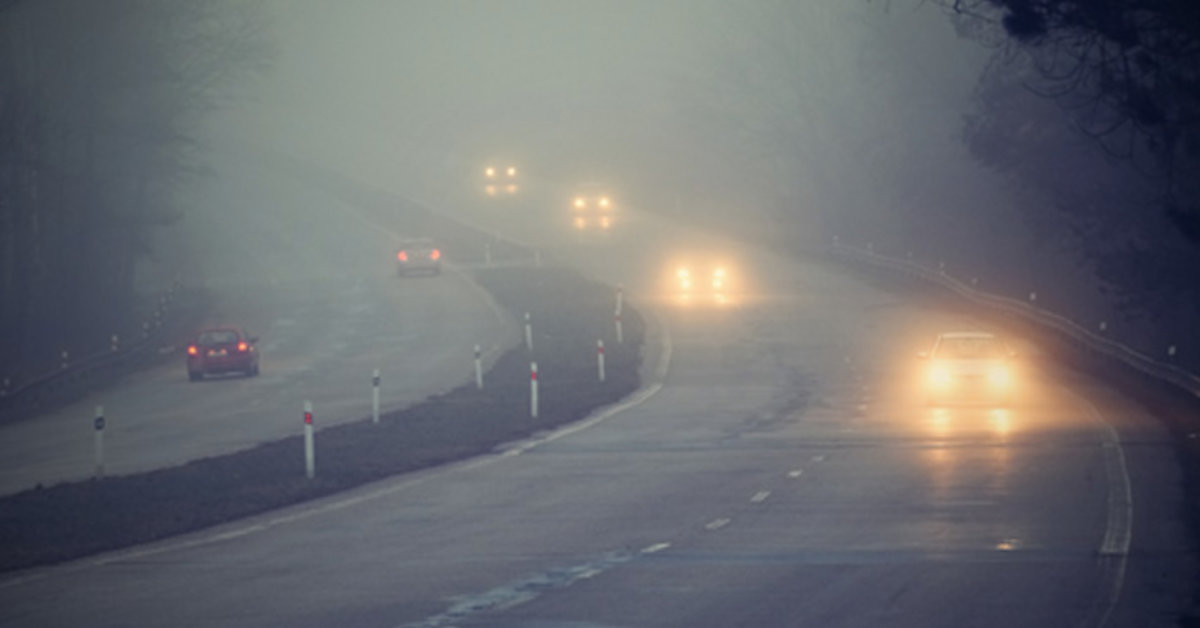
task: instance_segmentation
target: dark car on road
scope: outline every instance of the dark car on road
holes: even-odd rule
[[[441,273],[441,251],[430,238],[417,238],[402,242],[396,253],[397,269],[398,275],[403,276],[415,272],[427,272],[435,275]]]
[[[255,345],[258,339],[247,335],[243,329],[232,327],[206,329],[199,331],[188,346],[186,362],[188,375],[191,381],[201,380],[207,375],[214,374],[241,373],[247,376],[255,376],[259,374],[259,353]]]

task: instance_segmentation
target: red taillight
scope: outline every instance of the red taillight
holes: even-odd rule
[[[238,352],[243,352],[247,351],[248,347],[247,343],[243,341],[238,343],[237,348]]]
[[[430,254],[430,258],[433,260],[437,260],[440,259],[441,254],[439,249],[434,249]]]
[[[407,262],[408,258],[407,252],[402,250],[403,251],[399,251],[397,255],[397,259],[402,262]]]
[[[198,354],[198,350],[196,346],[194,345],[190,345],[187,349],[187,354],[193,356]]]

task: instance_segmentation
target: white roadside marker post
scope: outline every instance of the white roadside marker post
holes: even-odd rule
[[[377,367],[373,372],[372,381],[372,417],[373,423],[378,423],[380,414],[380,384],[381,380],[380,371]]]
[[[104,434],[105,422],[103,406],[98,404],[95,409],[93,425],[94,429],[95,457],[95,479],[103,479],[105,474],[104,451]]]
[[[311,401],[305,401],[303,417],[304,419],[304,434],[306,477],[312,480],[315,476],[315,451],[313,429],[313,406]]]
[[[619,344],[623,344],[623,334],[621,313],[620,310],[617,310],[614,315],[615,329],[616,339]]]
[[[110,338],[110,348],[113,353],[119,351],[119,336],[116,334],[112,334]]]
[[[477,385],[477,389],[483,389],[483,376],[481,356],[481,350],[479,345],[474,345],[474,358],[475,380]]]
[[[616,312],[619,313],[622,311],[623,305],[623,286],[620,284],[618,284],[616,294]]]
[[[533,341],[531,320],[530,313],[526,312],[524,317],[525,323],[525,340],[528,352],[532,353],[533,349]]]
[[[602,339],[598,339],[597,344],[598,379],[602,383],[606,380],[605,357],[604,343]]]
[[[538,368],[536,362],[531,362],[530,379],[530,414],[532,418],[538,418]]]

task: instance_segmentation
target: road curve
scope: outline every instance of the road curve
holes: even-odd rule
[[[914,390],[914,355],[934,330],[978,324],[832,270],[731,243],[686,235],[687,245],[730,254],[755,275],[756,290],[728,306],[673,302],[656,291],[663,248],[683,227],[646,220],[617,253],[600,244],[557,251],[594,274],[625,285],[636,302],[656,314],[645,389],[632,399],[583,423],[494,455],[377,484],[337,497],[150,546],[0,581],[0,625],[126,625],[140,620],[179,626],[935,626],[1172,626],[1192,569],[1175,509],[1182,497],[1169,439],[1145,411],[1086,377],[1062,369],[1033,345],[1017,343],[1026,365],[1020,402],[1006,408],[928,408]]]
[[[356,209],[340,203],[314,185],[282,176],[231,156],[221,161],[203,205],[187,216],[181,228],[192,234],[201,263],[182,279],[209,294],[210,324],[240,324],[261,338],[262,374],[256,378],[220,377],[190,384],[181,359],[128,377],[75,403],[26,421],[0,427],[0,494],[91,477],[95,468],[92,421],[95,405],[105,408],[105,473],[116,475],[178,464],[193,459],[223,453],[299,433],[303,400],[314,401],[318,426],[360,419],[371,413],[371,377],[374,369],[381,369],[381,404],[384,411],[409,405],[472,378],[474,344],[480,344],[492,357],[518,341],[516,328],[481,289],[452,268],[438,277],[397,277],[391,255],[403,224],[386,229],[365,221]]]

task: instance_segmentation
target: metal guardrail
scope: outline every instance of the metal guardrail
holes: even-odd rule
[[[1111,338],[1102,335],[1063,316],[1036,307],[1034,300],[1025,301],[986,293],[947,274],[943,268],[928,268],[912,260],[895,258],[879,254],[869,245],[865,248],[852,247],[835,239],[829,250],[835,257],[905,275],[942,286],[974,303],[1017,316],[1060,333],[1096,352],[1121,362],[1152,377],[1171,384],[1200,398],[1200,376],[1175,365],[1157,360]]]
[[[175,281],[165,293],[158,298],[156,308],[142,326],[139,338],[133,342],[122,342],[117,335],[113,335],[107,349],[72,359],[64,349],[58,367],[40,374],[12,381],[10,374],[0,380],[0,419],[6,414],[38,405],[45,397],[53,395],[62,388],[87,378],[99,371],[116,367],[144,354],[151,349],[158,350],[157,343],[165,322],[173,306],[179,287],[179,282]]]

